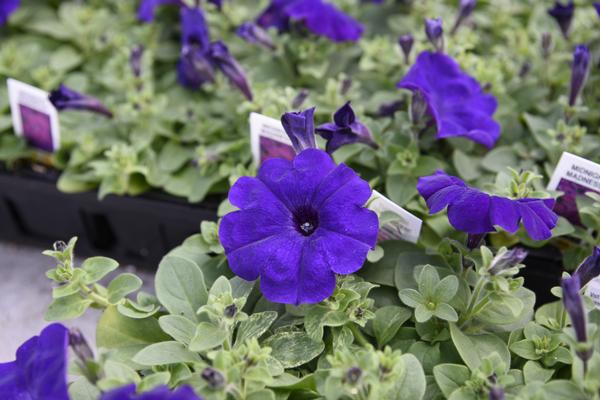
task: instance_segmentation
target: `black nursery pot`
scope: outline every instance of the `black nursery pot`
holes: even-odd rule
[[[558,300],[550,291],[554,287],[559,285],[563,270],[563,265],[562,254],[559,249],[553,246],[548,245],[541,248],[535,249],[528,249],[528,255],[523,262],[527,267],[521,269],[519,275],[525,278],[524,286],[533,291],[536,295],[536,307]]]
[[[58,173],[52,170],[42,173],[25,170],[10,172],[0,169],[0,240],[49,248],[55,240],[66,240],[78,235],[77,254],[81,256],[101,255],[114,258],[120,262],[148,268],[156,268],[162,257],[189,236],[199,232],[201,220],[216,220],[217,209],[220,199],[211,199],[199,204],[192,204],[159,191],[147,193],[137,197],[110,195],[99,201],[96,192],[69,194],[61,192],[56,187]]]

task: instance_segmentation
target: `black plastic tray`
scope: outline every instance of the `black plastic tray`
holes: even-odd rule
[[[201,220],[216,220],[217,207],[219,199],[211,199],[199,204],[192,204],[161,192],[152,192],[136,197],[110,195],[99,201],[96,192],[69,194],[61,192],[56,188],[57,174],[53,172],[37,173],[30,171],[12,173],[0,170],[0,239],[17,243],[29,244],[50,248],[55,240],[67,240],[74,236],[79,237],[76,253],[81,256],[101,255],[114,258],[123,264],[127,263],[146,268],[156,268],[161,258],[170,250],[181,243],[186,237],[199,232]]]

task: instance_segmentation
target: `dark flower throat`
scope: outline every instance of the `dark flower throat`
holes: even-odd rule
[[[293,214],[294,220],[294,225],[296,230],[300,233],[305,236],[310,236],[317,228],[319,223],[318,214],[312,207],[308,206],[302,206],[295,210]]]

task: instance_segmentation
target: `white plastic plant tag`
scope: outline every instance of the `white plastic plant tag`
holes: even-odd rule
[[[7,82],[10,105],[14,130],[16,135],[24,137],[31,146],[43,151],[50,152],[56,151],[60,145],[60,138],[58,112],[48,98],[48,93],[40,89],[22,82],[9,78]]]
[[[592,299],[596,307],[596,308],[600,309],[600,277],[595,277],[597,278],[592,279],[587,286],[586,294]]]
[[[591,161],[567,152],[564,152],[561,157],[552,176],[547,188],[549,190],[557,190],[565,193],[558,198],[555,206],[553,210],[576,224],[580,221],[577,207],[576,198],[590,191],[600,193],[600,165]]]
[[[368,208],[378,213],[380,221],[380,230],[378,240],[380,242],[388,240],[402,240],[416,243],[419,237],[422,225],[422,220],[413,215],[378,192],[374,190],[368,204]]]
[[[291,160],[295,157],[295,152],[290,140],[284,130],[280,121],[264,115],[256,113],[250,113],[250,120],[251,148],[255,164],[259,165],[267,159],[276,157]]]

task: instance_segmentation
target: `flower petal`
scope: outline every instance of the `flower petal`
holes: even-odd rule
[[[378,226],[376,214],[369,210],[363,209],[365,212],[360,218],[367,220],[374,219],[375,225],[370,225],[376,228],[371,231],[371,238],[365,234],[357,233],[356,231],[346,234],[323,228],[318,229],[321,236],[319,243],[321,248],[322,257],[332,271],[338,274],[350,274],[359,270],[363,265],[370,249],[374,247],[377,239]],[[365,221],[368,223],[373,224],[373,221]],[[362,237],[357,241],[356,236]],[[354,219],[352,223],[358,223]],[[364,242],[369,240],[369,243]]]
[[[319,214],[319,229],[323,229],[349,237],[363,244],[368,248],[374,248],[376,243],[379,227],[378,217],[376,213],[363,207],[355,205],[342,205],[329,203],[329,205],[321,210]]]
[[[438,169],[435,173],[429,176],[422,177],[418,178],[417,189],[421,196],[426,200],[434,194],[443,188],[450,186],[459,186],[466,187],[465,183],[459,179],[455,177],[447,175],[444,171]]]
[[[548,240],[552,235],[551,230],[555,227],[558,220],[558,216],[548,208],[546,203],[542,200],[536,199],[523,199],[519,201],[519,211],[521,215],[523,224],[530,237],[535,240]]]
[[[285,9],[286,14],[293,20],[302,21],[310,31],[317,35],[324,36],[335,42],[352,41],[357,41],[362,36],[363,28],[361,24],[353,18],[343,12],[333,5],[320,0],[303,0],[294,2]]]
[[[448,206],[448,217],[451,224],[456,229],[473,234],[490,232],[495,230],[490,221],[490,206],[491,200],[489,195],[478,191],[474,189],[469,188],[464,190],[462,196],[454,201]]]
[[[358,206],[363,206],[371,196],[372,191],[368,183],[362,179],[349,167],[342,163],[327,175],[321,182],[310,200],[315,208],[326,208],[329,203],[335,207],[340,204],[354,204]]]
[[[490,212],[491,224],[499,226],[513,235],[518,229],[520,220],[520,216],[518,207],[515,203],[515,201],[507,198],[496,196],[492,196],[491,199]]]

